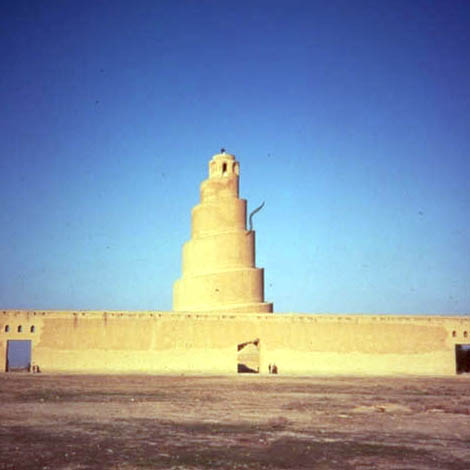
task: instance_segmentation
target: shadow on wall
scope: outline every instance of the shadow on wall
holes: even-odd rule
[[[240,373],[250,373],[255,374],[259,373],[259,369],[255,370],[247,366],[246,364],[242,363],[239,362],[237,366],[237,372]]]

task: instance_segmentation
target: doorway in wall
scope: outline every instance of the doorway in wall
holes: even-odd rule
[[[259,338],[254,340],[245,342],[237,345],[237,373],[251,373],[258,374],[260,370],[260,361]]]
[[[456,369],[456,373],[459,374],[466,373],[470,373],[470,344],[456,344],[455,347]]]
[[[6,368],[6,372],[26,372],[30,371],[31,367],[31,340],[8,340],[7,343]]]

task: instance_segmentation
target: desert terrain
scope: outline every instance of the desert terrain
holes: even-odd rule
[[[452,378],[385,377],[381,378],[321,377],[297,378],[249,375],[221,377],[109,375],[96,376],[9,373],[0,375],[0,470],[40,469],[44,470],[113,469],[199,469],[343,469],[459,469],[470,469],[470,378],[468,374]]]

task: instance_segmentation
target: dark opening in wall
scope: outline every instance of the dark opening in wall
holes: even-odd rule
[[[452,331],[452,337],[456,337],[456,331],[454,331],[456,330]]]
[[[224,162],[222,166],[222,173],[225,174],[227,173],[227,163]]]
[[[466,373],[470,373],[470,344],[455,344],[456,369],[456,373],[459,374]]]
[[[33,324],[30,328],[30,332],[33,333],[35,332],[35,327]]]
[[[31,368],[31,340],[8,340],[7,343],[6,366],[5,370],[8,372],[29,372]]]
[[[249,373],[258,374],[260,370],[251,368],[242,363],[238,363],[237,366],[237,373]]]
[[[4,331],[7,333],[10,331],[10,326],[9,325],[5,325]]]
[[[260,372],[260,359],[259,342],[259,339],[238,344],[237,347],[238,354],[237,355],[237,372],[240,373],[255,373],[255,374]]]
[[[17,330],[18,333],[21,333],[23,329],[22,326],[23,325],[18,325]]]
[[[466,339],[468,335],[467,331],[464,331],[463,335]]]

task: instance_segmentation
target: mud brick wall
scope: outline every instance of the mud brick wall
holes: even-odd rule
[[[180,373],[237,374],[238,345],[255,341],[259,354],[259,372],[268,374],[270,364],[276,364],[279,373],[285,375],[349,374],[354,375],[456,375],[456,344],[470,344],[470,319],[466,317],[364,315],[268,314],[208,314],[164,312],[40,311],[0,310],[0,370],[4,371],[7,357],[7,341],[12,340],[31,340],[32,362],[40,366],[42,372],[127,373]]]

